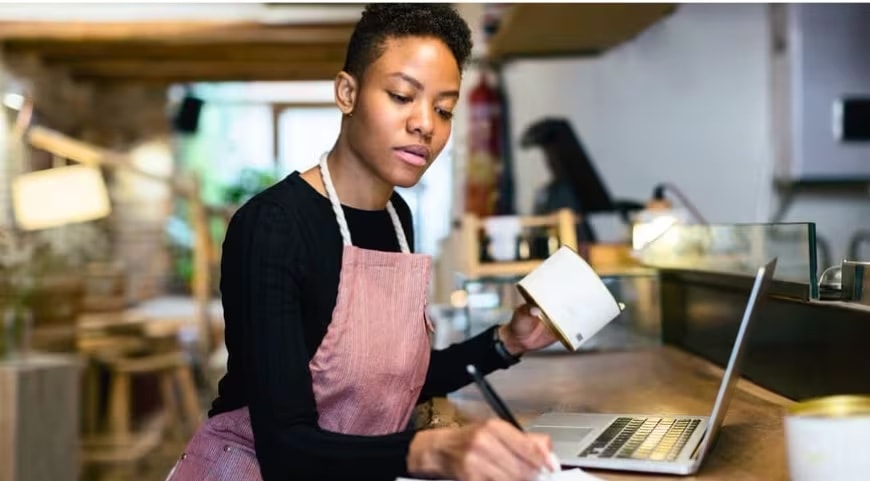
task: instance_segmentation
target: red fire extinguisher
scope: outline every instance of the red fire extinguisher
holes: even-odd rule
[[[501,174],[502,112],[499,93],[489,82],[487,72],[483,71],[480,76],[480,81],[469,94],[470,115],[465,197],[465,211],[481,217],[489,216],[494,214],[498,193],[498,182]]]

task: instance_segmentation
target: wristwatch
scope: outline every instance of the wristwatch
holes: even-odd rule
[[[512,355],[506,347],[499,334],[499,326],[497,326],[493,331],[493,345],[495,350],[504,361],[509,365],[513,365],[519,362],[521,358],[521,355]]]

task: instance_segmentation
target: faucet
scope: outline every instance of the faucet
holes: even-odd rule
[[[860,248],[863,243],[870,243],[870,230],[860,230],[854,233],[850,240],[848,251],[848,260],[859,260]]]

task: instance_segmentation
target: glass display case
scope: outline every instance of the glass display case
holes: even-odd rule
[[[804,300],[819,299],[816,234],[814,223],[779,223],[767,224],[674,225],[641,248],[635,251],[635,256],[643,265],[657,269],[679,270],[736,277],[751,277],[755,275],[756,269],[774,257],[779,258],[775,275],[780,293],[796,296]]]
[[[658,283],[655,270],[633,267],[620,271],[609,268],[607,273],[601,275],[602,280],[618,301],[624,304],[625,308],[621,314],[581,347],[580,351],[624,348],[634,346],[658,344],[660,340],[660,313]],[[466,337],[470,337],[493,325],[508,322],[515,308],[524,302],[515,285],[522,276],[502,276],[462,280],[461,298],[457,304],[462,307],[460,317],[457,321]],[[566,351],[561,344],[557,343],[546,349],[550,351]]]
[[[811,223],[770,224],[674,225],[639,249],[631,251],[635,263],[621,268],[609,267],[597,271],[616,299],[625,305],[625,311],[580,349],[585,350],[623,348],[662,342],[662,298],[660,276],[662,271],[683,273],[691,279],[730,285],[739,290],[752,280],[757,268],[773,257],[779,258],[771,293],[801,300],[819,299],[816,256],[815,225]],[[515,307],[524,302],[515,285],[524,276],[516,275],[461,277],[453,304],[459,310],[455,325],[467,339],[490,326],[508,321]],[[560,345],[554,345],[551,350],[565,350]]]

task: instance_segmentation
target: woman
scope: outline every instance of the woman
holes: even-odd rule
[[[449,7],[431,4],[378,4],[367,7],[350,40],[345,66],[335,79],[335,99],[343,117],[337,141],[314,169],[291,175],[254,197],[233,216],[224,243],[221,285],[225,315],[228,368],[206,423],[193,437],[170,478],[175,481],[208,480],[394,479],[398,476],[446,477],[471,480],[531,480],[548,461],[549,438],[523,433],[499,419],[463,427],[414,431],[408,427],[415,404],[459,388],[471,382],[464,366],[473,362],[484,374],[515,364],[522,353],[554,343],[555,339],[526,306],[518,309],[510,322],[443,350],[431,350],[425,307],[430,266],[428,257],[410,252],[412,225],[409,208],[393,188],[414,186],[444,147],[450,133],[452,111],[458,101],[462,67],[471,50],[469,26]]]

